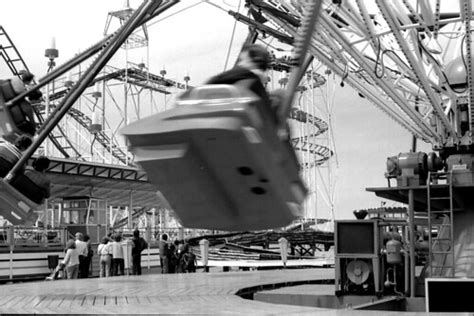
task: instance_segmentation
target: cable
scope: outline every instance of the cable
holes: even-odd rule
[[[270,44],[271,42],[274,38],[273,36],[269,42],[265,42],[263,39],[259,38],[257,39],[264,44],[265,48],[268,48],[269,47],[275,50],[280,52],[284,51],[288,51]]]
[[[233,42],[235,35],[236,26],[238,21],[235,19],[232,32],[231,39],[229,45],[229,46],[226,58],[224,68],[224,72],[227,68],[227,67],[230,55]],[[237,8],[237,13],[239,13],[241,5],[241,0],[239,0],[238,9]]]
[[[147,24],[147,27],[149,27],[157,23],[162,21],[175,15],[191,8],[200,4],[204,2],[205,2],[209,3],[206,1],[201,1],[199,2],[182,9],[167,16],[161,19],[155,21],[151,23]]]
[[[455,90],[457,89],[451,87],[449,80],[447,77],[438,60],[432,56],[432,55],[421,42],[419,36],[418,39],[418,46],[420,46],[425,54],[433,61],[434,61],[440,70],[445,80],[452,91],[459,94],[465,93],[467,91],[468,87],[467,87],[463,90]],[[467,74],[467,65],[464,56],[463,49],[465,37],[467,35],[464,35],[464,36],[461,43],[461,55],[464,67],[465,67],[466,71],[466,82],[468,81]]]
[[[381,54],[381,45],[380,40],[381,39],[377,38],[378,41],[376,58],[375,63],[374,73],[375,75],[378,79],[382,79],[383,78],[384,70],[383,60]],[[382,65],[382,73],[379,77],[378,71],[378,68],[379,62],[382,58],[381,67]]]
[[[235,8],[237,6],[228,3],[224,0],[222,0],[223,3],[228,6],[231,7]],[[238,7],[239,9],[240,7],[240,1]]]
[[[464,52],[464,43],[466,39],[467,35],[467,32],[463,37],[461,43],[461,56],[463,64],[465,69],[466,75],[466,84],[468,83],[468,67],[467,63],[465,59]],[[460,93],[465,93],[468,89],[468,85],[465,86],[467,87],[461,92],[457,92]],[[456,92],[454,89],[452,90]],[[449,85],[449,80],[448,83]],[[470,32],[472,32],[471,30]]]

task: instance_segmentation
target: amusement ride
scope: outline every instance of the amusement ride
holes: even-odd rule
[[[363,1],[326,1],[246,0],[244,14],[212,1],[204,2],[224,10],[237,21],[248,26],[249,34],[244,44],[261,43],[288,55],[273,57],[270,86],[277,83],[284,93],[278,115],[279,123],[272,124],[258,106],[261,100],[244,87],[225,85],[191,85],[189,74],[184,77],[184,83],[167,79],[164,68],[157,76],[147,69],[146,63],[127,63],[126,68],[114,68],[107,65],[112,56],[122,48],[146,46],[148,39],[147,24],[180,1],[145,1],[135,10],[128,7],[110,14],[110,20],[119,19],[121,27],[64,64],[56,66],[54,62],[57,52],[54,47],[45,52],[51,63],[47,74],[23,92],[2,103],[2,134],[7,141],[26,133],[14,116],[15,110],[34,90],[43,89],[43,99],[31,104],[38,124],[33,143],[3,180],[1,197],[22,219],[37,206],[8,184],[35,153],[51,155],[56,169],[74,170],[81,176],[109,174],[107,188],[116,180],[118,188],[132,178],[138,183],[130,194],[108,202],[110,211],[128,199],[128,219],[161,208],[172,209],[185,227],[229,231],[270,229],[285,226],[302,217],[317,218],[314,209],[320,169],[334,154],[330,130],[330,107],[325,108],[326,117],[320,117],[322,109],[315,106],[314,91],[327,84],[329,75],[336,75],[413,136],[412,150],[386,159],[387,186],[366,189],[381,197],[407,206],[355,211],[356,220],[334,220],[335,256],[335,294],[343,299],[353,296],[372,296],[372,306],[402,301],[417,305],[432,287],[432,298],[441,296],[434,285],[438,279],[455,292],[471,282],[474,272],[472,245],[473,205],[470,192],[473,187],[473,165],[474,92],[471,31],[472,3],[468,0],[443,3],[439,0]],[[125,106],[112,127],[106,95],[113,99],[113,84],[120,81]],[[28,69],[17,51],[3,46],[2,56],[15,76]],[[80,195],[88,197],[107,195],[96,178]],[[155,102],[155,94],[173,94],[168,106],[160,108]],[[432,144],[433,153],[417,152],[417,140]],[[72,205],[63,198],[70,195],[59,191],[52,194],[62,197],[62,209]],[[427,310],[443,309],[426,297]],[[333,220],[333,194],[329,192],[327,203]],[[468,304],[461,293],[458,300],[450,306]],[[91,214],[90,203],[84,221],[89,222]],[[81,165],[69,168],[67,159]],[[93,162],[112,163],[108,168]],[[149,115],[141,115],[145,103]],[[119,141],[118,134],[126,137],[126,143]],[[321,145],[321,135],[330,140]],[[111,224],[108,213],[103,224]]]

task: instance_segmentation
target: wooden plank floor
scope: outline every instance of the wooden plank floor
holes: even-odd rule
[[[17,284],[0,285],[0,313],[81,314],[219,314],[225,313],[236,314],[306,314],[311,315],[320,310],[315,308],[272,304],[242,299],[234,294],[240,289],[254,286],[284,282],[327,279],[333,278],[333,269],[302,269],[298,270],[278,270],[235,272],[225,272],[163,275],[159,274],[148,274],[140,276],[130,276],[73,280],[41,281]],[[333,310],[327,312],[333,315]]]
[[[195,314],[275,315],[360,315],[362,311],[320,309],[311,307],[274,304],[244,299],[234,294],[241,289],[257,286],[313,280],[334,279],[334,269],[288,269],[280,270],[202,273],[165,275],[157,274],[147,274],[140,276],[129,276],[106,278],[95,278],[75,280],[41,281],[17,284],[0,285],[0,314],[16,313],[29,314],[125,314],[133,315],[140,314]],[[363,311],[364,314],[380,316],[380,311]],[[398,315],[403,313],[383,311],[383,315]]]

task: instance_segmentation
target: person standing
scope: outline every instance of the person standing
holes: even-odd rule
[[[133,264],[132,271],[133,275],[140,275],[142,274],[141,267],[141,255],[142,251],[149,247],[148,246],[148,245],[144,238],[140,237],[140,233],[138,229],[137,229],[133,231],[133,236],[132,240],[133,244],[132,249],[132,266]]]
[[[123,275],[125,274],[124,269],[124,257],[123,248],[121,242],[122,238],[120,234],[115,235],[115,240],[111,243],[112,255],[112,265],[113,271],[112,275],[114,276]]]
[[[180,256],[178,269],[178,273],[187,273],[196,272],[196,257],[191,251],[188,243],[184,242],[182,245],[182,249],[180,252]]]
[[[168,273],[172,274],[177,272],[178,261],[178,249],[179,243],[176,239],[173,243],[170,243],[167,256],[168,260]]]
[[[87,250],[84,265],[84,274],[83,278],[88,278],[91,269],[91,265],[93,254],[94,253],[92,247],[89,234],[88,236],[86,233],[84,236],[84,242],[85,242],[87,246]]]
[[[160,260],[161,272],[162,274],[166,274],[169,273],[169,254],[168,235],[165,233],[161,235],[161,238],[158,243],[159,249]]]
[[[112,254],[111,243],[109,243],[109,237],[104,237],[98,247],[98,253],[100,257],[100,270],[99,277],[110,277],[111,266],[112,258]]]
[[[79,266],[80,262],[79,261],[79,255],[77,250],[75,241],[71,239],[67,242],[66,249],[66,254],[62,262],[65,266],[66,273],[67,277],[67,279],[76,279],[78,278]]]
[[[76,249],[78,253],[79,257],[79,278],[85,278],[88,276],[88,272],[86,272],[86,268],[88,270],[87,262],[88,248],[87,244],[84,240],[84,236],[81,232],[77,232],[75,236],[76,238],[75,245],[76,243]]]

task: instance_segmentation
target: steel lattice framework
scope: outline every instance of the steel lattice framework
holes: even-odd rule
[[[442,10],[441,0],[431,1],[385,1],[381,0],[371,1],[354,0],[350,1],[323,1],[319,19],[310,44],[310,53],[399,124],[418,138],[431,143],[438,148],[452,147],[471,144],[474,121],[472,114],[473,97],[471,35],[472,3],[467,0],[447,3],[449,12]],[[287,43],[292,43],[296,37],[304,11],[304,1],[247,1],[254,17],[245,22]],[[460,88],[456,87],[455,76],[466,77]],[[455,66],[463,68],[454,74],[450,71]],[[469,128],[461,128],[467,117]],[[462,113],[465,104],[469,114]]]
[[[40,126],[39,136],[34,145],[24,156],[12,173],[35,152],[53,157],[71,158],[75,160],[122,165],[129,165],[134,159],[127,151],[125,145],[117,136],[119,129],[132,120],[163,110],[167,102],[167,98],[188,86],[166,78],[164,73],[154,74],[147,69],[145,64],[135,64],[127,61],[125,67],[117,68],[105,63],[120,49],[135,49],[148,44],[147,22],[180,1],[146,1],[136,10],[130,9],[112,12],[107,21],[103,40],[93,45],[57,68],[51,69],[49,73],[38,80],[36,87],[45,91],[45,100],[33,106]],[[284,7],[283,3],[258,1],[258,5],[248,0],[248,18],[238,14],[232,14],[235,18],[252,26],[250,30],[254,41],[263,33],[271,35],[287,45],[293,45],[293,38],[297,32],[301,17],[297,13],[301,8],[294,6]],[[292,138],[293,146],[305,157],[302,162],[303,170],[314,178],[317,167],[322,165],[334,154],[330,147],[321,145],[317,137],[326,133],[329,127],[325,120],[317,116],[311,106],[293,107],[289,114],[289,118],[306,126],[306,130]],[[4,49],[2,55],[13,74],[17,76],[19,70],[28,69],[15,48],[9,55]],[[313,77],[320,74],[309,72],[307,78],[301,82],[301,86],[311,91],[318,87]],[[119,18],[121,27],[117,31],[107,34],[107,29],[112,18]],[[256,9],[268,19],[266,23],[255,22],[253,14]],[[288,71],[292,66],[291,62],[285,65],[275,63],[274,67],[275,71]],[[138,35],[136,30],[144,32],[144,38]],[[277,18],[267,13],[266,9],[273,13]],[[164,98],[164,103],[159,102],[159,98]],[[144,109],[145,102],[148,108]]]

